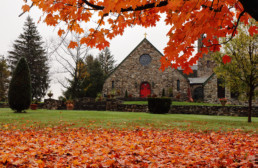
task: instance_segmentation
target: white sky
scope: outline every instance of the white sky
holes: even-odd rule
[[[111,53],[115,56],[116,63],[120,63],[139,43],[143,40],[145,31],[147,34],[147,38],[162,54],[164,49],[169,38],[166,35],[170,27],[166,26],[164,22],[159,22],[155,28],[148,28],[148,29],[137,26],[132,28],[127,28],[122,36],[118,36],[111,41],[110,46]],[[12,49],[12,45],[13,43],[23,31],[23,27],[25,20],[28,15],[27,13],[19,17],[18,17],[22,12],[21,8],[24,2],[23,0],[2,0],[0,7],[0,24],[1,22],[0,31],[0,55],[7,56],[7,52]],[[51,65],[51,80],[50,89],[54,94],[53,98],[57,98],[62,95],[62,89],[61,85],[57,81],[58,76],[60,80],[70,76],[60,76],[60,74],[57,74],[53,68],[55,66]],[[38,30],[44,41],[48,40],[52,37],[56,38],[57,36],[56,30],[52,27],[47,26],[42,22],[37,25]],[[42,13],[36,7],[30,11],[29,15],[33,18],[34,22],[37,22]],[[93,55],[97,55],[99,51],[94,50]],[[55,65],[56,63],[51,62]]]

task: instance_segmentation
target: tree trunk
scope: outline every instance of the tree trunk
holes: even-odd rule
[[[253,86],[252,87],[251,85],[249,94],[249,98],[248,102],[249,100],[248,104],[249,102],[248,116],[248,122],[251,122],[252,110],[252,99],[254,91]]]

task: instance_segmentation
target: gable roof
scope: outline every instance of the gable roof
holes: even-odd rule
[[[145,41],[151,45],[151,47],[152,47],[162,56],[164,56],[147,38],[144,38],[130,53],[125,57],[123,61],[120,62],[120,64],[107,76],[106,81],[116,70],[117,69],[118,69],[120,65],[122,65],[123,62],[125,62],[132,53]],[[176,71],[177,71],[188,81],[190,80],[179,70],[177,68]]]
[[[106,79],[108,79],[116,70],[124,61],[125,63],[125,59],[126,61],[127,59],[140,45],[145,41],[151,45],[161,56],[164,56],[151,42],[145,38],[130,52],[127,56],[126,56],[122,62],[119,62],[121,63],[117,66],[116,67],[107,77]]]
[[[201,84],[205,83],[205,81],[210,77],[198,77],[194,78],[188,78],[191,85],[192,84]]]
[[[189,80],[190,85],[193,84],[202,84],[203,86],[207,84],[207,82],[216,74],[214,73],[209,76],[203,77],[192,78],[188,78]]]

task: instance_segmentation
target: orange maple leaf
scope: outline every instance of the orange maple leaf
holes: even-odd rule
[[[72,49],[76,47],[78,47],[78,43],[73,41],[71,41],[68,47],[68,48],[72,48]]]
[[[231,62],[231,57],[227,55],[224,55],[222,58],[223,63],[225,64]]]
[[[61,29],[59,29],[58,34],[60,37],[65,33],[65,31]]]
[[[252,36],[258,33],[258,27],[254,25],[255,26],[250,26],[249,30],[248,30],[251,36]]]
[[[30,6],[26,4],[22,6],[22,8],[23,12],[26,12],[30,10]]]

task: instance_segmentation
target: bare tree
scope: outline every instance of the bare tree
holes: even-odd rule
[[[66,37],[60,37],[60,39],[54,44],[51,53],[52,51],[52,56],[62,67],[62,71],[58,70],[57,74],[58,73],[64,73],[69,74],[70,77],[65,77],[65,81],[62,81],[58,79],[58,81],[66,90],[64,93],[67,98],[75,98],[82,97],[83,92],[87,90],[87,88],[84,88],[83,84],[85,80],[89,75],[86,70],[86,67],[84,61],[89,53],[90,48],[85,45],[79,45],[74,49],[68,48],[71,39],[69,39]],[[78,42],[80,41],[80,36],[76,34],[72,34],[72,40]]]

